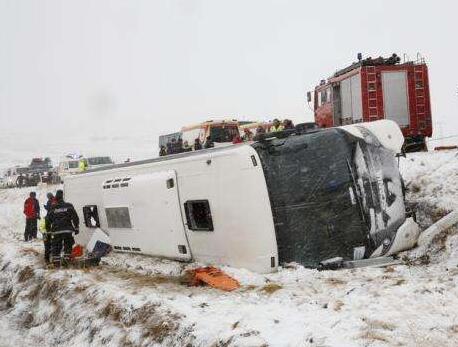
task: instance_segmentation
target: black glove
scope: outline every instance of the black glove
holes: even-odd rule
[[[79,229],[75,229],[75,235],[79,234]]]

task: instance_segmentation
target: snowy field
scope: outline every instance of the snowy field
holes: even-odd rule
[[[448,230],[431,245],[428,258],[414,259],[406,254],[405,264],[383,268],[370,268],[320,272],[293,265],[269,275],[259,275],[242,269],[222,268],[240,281],[243,286],[238,290],[228,293],[205,287],[188,287],[183,282],[183,271],[196,265],[133,255],[111,254],[99,268],[84,270],[48,270],[44,268],[42,242],[22,242],[24,223],[21,206],[28,193],[28,189],[0,190],[0,347],[25,346],[307,346],[458,346],[458,230],[454,228]],[[424,228],[451,210],[458,209],[458,151],[415,153],[401,160],[400,167],[409,189],[408,198],[418,204],[420,224]],[[47,189],[38,188],[39,201],[44,202]]]

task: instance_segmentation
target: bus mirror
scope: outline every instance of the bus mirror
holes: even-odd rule
[[[312,100],[311,97],[311,93],[309,90],[307,93],[307,101],[309,104]]]

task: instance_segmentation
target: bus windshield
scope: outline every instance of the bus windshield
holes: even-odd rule
[[[210,136],[212,141],[217,143],[230,142],[237,136],[239,135],[239,131],[237,126],[212,126],[210,130]]]
[[[78,168],[79,164],[79,161],[69,161],[68,164],[69,168],[72,169]]]

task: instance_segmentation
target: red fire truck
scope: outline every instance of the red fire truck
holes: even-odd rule
[[[424,59],[418,56],[416,61],[408,61],[401,63],[401,59],[395,54],[388,58],[362,59],[362,55],[358,53],[358,61],[347,67],[338,71],[327,80],[321,80],[320,85],[316,86],[314,92],[314,108],[315,122],[321,127],[328,127],[386,119],[391,119],[399,124],[405,137],[405,151],[411,151],[426,150],[425,137],[431,137],[432,133],[431,111],[429,90],[428,71]],[[311,94],[308,92],[308,101],[311,102]]]

